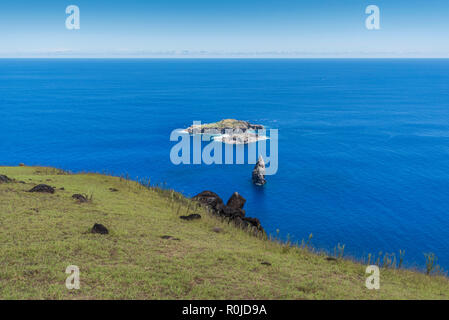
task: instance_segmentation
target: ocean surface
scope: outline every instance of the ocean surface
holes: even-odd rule
[[[192,196],[204,190],[213,190],[225,200],[236,190],[245,197],[247,215],[259,218],[267,232],[299,242],[313,233],[312,245],[331,252],[338,243],[345,244],[345,254],[359,259],[374,254],[405,250],[405,265],[423,267],[425,260],[423,253],[434,251],[442,268],[449,269],[449,60],[214,60],[0,60],[0,165],[47,165],[74,171],[93,171],[126,174],[135,179],[147,178]],[[279,130],[279,168],[277,174],[267,177],[268,183],[261,189],[251,183],[252,165],[173,165],[170,160],[170,150],[176,143],[169,140],[172,130],[191,126],[193,121],[214,122],[226,118],[238,118]]]

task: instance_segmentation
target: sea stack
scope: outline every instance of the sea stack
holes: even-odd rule
[[[255,185],[261,186],[265,184],[266,183],[265,176],[265,164],[262,156],[259,156],[259,158],[256,164],[252,173],[252,180]]]

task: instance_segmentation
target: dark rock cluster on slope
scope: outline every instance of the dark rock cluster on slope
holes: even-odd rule
[[[245,217],[245,211],[243,207],[246,201],[241,195],[236,192],[231,196],[226,205],[224,203],[222,199],[215,193],[211,191],[204,191],[199,194],[193,197],[192,199],[199,202],[204,205],[211,209],[212,213],[229,220],[233,222],[238,226],[244,228],[253,227],[259,231],[264,232],[259,220],[257,218]]]
[[[0,183],[8,183],[12,182],[12,179],[11,179],[5,175],[0,175]]]
[[[44,184],[40,184],[32,188],[29,192],[36,192],[45,193],[49,193],[53,194],[55,191],[56,190],[52,187],[48,185]]]
[[[265,184],[266,183],[265,176],[265,164],[262,156],[260,156],[256,164],[252,173],[252,180],[254,184],[261,186]]]

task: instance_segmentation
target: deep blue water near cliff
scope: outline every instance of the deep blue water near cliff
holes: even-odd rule
[[[449,60],[0,60],[0,164],[5,165],[29,164],[54,166],[75,171],[108,171],[117,175],[128,173],[132,177],[151,177],[153,182],[164,182],[190,196],[207,189],[215,191],[226,200],[236,190],[247,198],[247,215],[258,217],[267,231],[300,240],[313,233],[313,245],[332,251],[337,243],[346,244],[346,253],[360,258],[370,253],[405,251],[406,264],[424,266],[423,252],[435,252],[442,267],[449,268]],[[250,180],[252,165],[212,166],[173,166],[168,154],[174,143],[168,140],[172,129],[188,127],[194,119],[212,123],[223,118],[237,118],[279,129],[279,170],[263,189],[254,187]]]

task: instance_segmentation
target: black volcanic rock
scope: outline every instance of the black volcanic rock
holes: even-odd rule
[[[245,210],[243,210],[243,206],[245,205],[246,201],[246,199],[241,196],[238,192],[234,192],[232,196],[229,199],[226,205],[223,210],[223,214],[228,217],[234,218],[238,217],[243,218],[245,215]]]
[[[264,230],[261,225],[259,219],[255,218],[247,217],[243,217],[242,219],[243,221],[248,223],[251,226],[255,228],[260,231],[262,231]]]
[[[40,184],[34,187],[30,190],[28,191],[31,192],[48,193],[49,193],[53,194],[55,191],[56,190],[52,187],[48,185],[44,184]]]
[[[265,232],[257,218],[245,217],[245,211],[243,208],[246,202],[246,199],[236,192],[230,197],[226,205],[224,205],[223,201],[216,193],[209,191],[204,191],[199,194],[193,197],[192,200],[195,200],[206,206],[210,208],[213,213],[223,218],[226,218],[229,222],[233,222],[237,226],[246,229],[249,227],[254,228],[261,232]]]
[[[83,195],[79,194],[76,194],[72,195],[72,198],[76,200],[81,203],[84,203],[88,201],[88,199]]]
[[[245,210],[237,208],[229,207],[230,206],[225,206],[221,212],[219,214],[223,215],[224,216],[232,218],[237,217],[244,217],[245,215]]]
[[[178,241],[181,239],[177,238],[176,238],[172,236],[168,235],[163,235],[165,236],[161,236],[161,239],[168,240],[173,240]]]
[[[178,218],[189,221],[194,220],[200,219],[201,217],[201,215],[197,214],[191,214],[187,216],[181,216]]]
[[[234,223],[234,225],[243,229],[246,229],[248,226],[248,224],[242,220],[243,219],[239,216],[232,217],[234,218],[230,220],[230,221]]]
[[[234,192],[234,193],[230,198],[228,201],[226,206],[229,207],[236,209],[243,209],[244,206],[246,202],[246,199],[241,196],[238,192]]]
[[[13,180],[8,177],[5,175],[0,175],[0,183],[9,183],[13,181]]]
[[[224,206],[223,200],[215,193],[211,191],[204,191],[199,194],[193,197],[192,200],[195,200],[211,208],[215,213],[219,213],[223,210]]]
[[[106,234],[110,233],[109,232],[107,228],[104,225],[95,223],[92,229],[91,228],[91,233]]]

